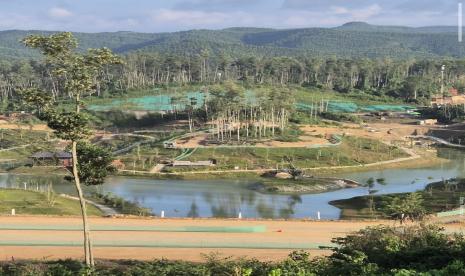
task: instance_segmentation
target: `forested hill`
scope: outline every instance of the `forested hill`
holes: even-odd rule
[[[352,22],[336,28],[313,28],[280,30],[257,28],[232,28],[220,30],[197,30],[169,33],[154,33],[117,32],[111,33],[74,33],[80,42],[80,48],[101,47],[106,46],[120,54],[124,54],[136,51],[141,52],[196,55],[206,49],[211,55],[222,54],[234,57],[247,56],[298,56],[310,54],[316,56],[361,57],[375,58],[380,57],[405,58],[462,57],[465,52],[465,43],[459,43],[457,39],[456,28],[444,26],[414,28],[398,26],[376,26],[361,22]],[[0,59],[37,58],[38,54],[21,46],[19,42],[26,35],[34,33],[51,33],[40,31],[23,31],[12,30],[8,31],[0,31]]]

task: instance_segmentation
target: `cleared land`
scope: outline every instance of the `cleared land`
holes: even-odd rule
[[[331,239],[367,226],[377,225],[382,222],[321,222],[299,221],[257,221],[217,220],[203,219],[199,220],[183,219],[116,219],[92,218],[91,222],[94,229],[106,229],[106,231],[94,231],[93,235],[97,258],[120,259],[146,259],[163,258],[202,261],[201,253],[219,252],[225,255],[256,257],[262,260],[276,260],[285,258],[290,252],[296,249],[310,249],[314,255],[328,254],[328,250],[318,250],[318,246],[327,246],[331,244]],[[0,217],[0,257],[5,259],[40,258],[54,259],[71,257],[76,258],[82,257],[80,245],[82,236],[81,232],[69,228],[79,229],[80,218],[64,218],[50,217],[46,219],[35,217]],[[265,227],[266,231],[253,233],[201,232],[180,232],[160,231],[160,229],[203,229],[207,231],[222,228],[228,229],[258,226]],[[42,228],[42,230],[16,230],[29,227]],[[154,227],[154,231],[147,230]]]
[[[310,250],[313,256],[329,254],[329,250],[318,250],[318,246],[330,245],[333,238],[342,236],[365,227],[386,224],[393,225],[393,221],[360,221],[356,222],[340,221],[309,221],[225,220],[201,219],[197,220],[187,219],[137,219],[121,218],[117,219],[103,218],[91,218],[92,228],[101,230],[93,232],[94,244],[97,258],[110,259],[136,259],[145,260],[165,258],[179,260],[202,261],[202,253],[218,252],[224,256],[232,256],[236,257],[247,256],[269,261],[283,259],[292,251],[299,248]],[[66,218],[50,217],[46,219],[39,217],[0,217],[0,258],[11,260],[11,256],[17,259],[33,259],[82,258],[82,251],[80,247],[82,236],[81,232],[73,229],[78,229],[80,222],[79,218]],[[177,229],[201,229],[208,231],[207,229],[257,227],[266,227],[264,232],[241,233],[235,232],[191,232],[187,231],[173,232]],[[462,231],[463,224],[446,225],[447,231]],[[42,228],[39,230],[24,230],[29,227]],[[163,231],[159,229],[172,229],[169,231]]]
[[[162,143],[146,144],[119,157],[126,164],[125,172],[147,174],[160,163],[166,162],[182,156],[180,160],[193,161],[216,160],[216,166],[208,167],[165,167],[165,172],[177,174],[241,173],[245,172],[259,173],[272,169],[289,167],[291,163],[297,167],[312,170],[323,174],[330,173],[335,170],[362,170],[369,167],[416,167],[438,161],[434,152],[422,147],[417,147],[410,149],[412,142],[408,137],[414,134],[423,135],[436,127],[417,125],[411,119],[400,122],[394,120],[384,121],[378,120],[372,123],[366,124],[347,123],[320,125],[300,125],[298,142],[290,142],[270,141],[247,145],[205,145],[207,134],[200,132],[177,139],[178,149],[164,149]],[[334,144],[333,135],[344,136],[342,144]],[[424,162],[426,157],[432,162]]]
[[[428,132],[431,127],[411,124],[391,123],[388,122],[384,123],[372,123],[361,126],[359,124],[347,123],[341,123],[341,125],[332,127],[331,126],[305,125],[299,127],[303,133],[299,138],[299,142],[285,142],[273,141],[258,143],[254,144],[254,147],[273,148],[273,147],[290,148],[297,148],[318,146],[331,144],[326,138],[332,135],[341,135],[345,134],[349,136],[361,137],[369,139],[375,139],[387,142],[391,142],[405,139],[405,137],[416,133],[420,135]],[[179,148],[190,148],[203,147],[209,135],[204,133],[200,133],[190,138],[176,141]],[[209,147],[216,147],[214,145]]]
[[[210,167],[211,170],[232,170],[236,167],[243,170],[270,169],[281,167],[288,167],[290,163],[299,168],[311,168],[341,166],[354,166],[410,156],[403,150],[376,140],[351,136],[346,136],[340,145],[331,147],[317,148],[283,148],[239,147],[233,148],[227,147],[209,148],[198,148],[189,156],[183,160],[196,161],[215,159],[217,163],[215,167]],[[177,168],[169,169],[173,171],[182,171],[183,169]],[[198,168],[202,171],[206,168]],[[187,168],[187,170],[192,170],[192,168]]]

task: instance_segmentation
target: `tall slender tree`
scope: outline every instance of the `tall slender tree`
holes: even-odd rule
[[[50,69],[51,75],[57,80],[61,90],[73,100],[74,110],[65,110],[56,105],[47,109],[41,117],[47,121],[49,126],[55,130],[56,135],[60,138],[71,142],[71,148],[73,160],[72,169],[72,174],[75,186],[79,197],[83,224],[84,247],[85,261],[87,266],[93,266],[94,262],[90,232],[86,209],[86,203],[81,185],[82,178],[80,176],[78,150],[78,143],[85,140],[90,136],[91,132],[88,126],[88,116],[81,112],[81,98],[85,96],[89,96],[96,92],[98,85],[98,77],[100,73],[106,65],[120,63],[120,59],[116,56],[107,48],[95,49],[89,49],[86,53],[81,53],[76,50],[77,46],[77,42],[71,33],[65,32],[47,36],[35,35],[29,36],[22,41],[26,46],[40,50],[45,57],[46,64]],[[95,182],[99,183],[102,181],[90,181],[89,175],[89,170],[85,170],[86,173],[84,183],[89,182]],[[44,97],[38,97],[42,100]]]

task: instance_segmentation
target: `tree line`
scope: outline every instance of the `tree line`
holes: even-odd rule
[[[362,92],[374,95],[401,98],[407,101],[419,101],[428,99],[441,90],[441,66],[446,65],[443,83],[447,87],[455,87],[461,92],[465,91],[465,60],[458,59],[438,60],[418,60],[366,59],[316,58],[311,56],[293,57],[242,57],[234,58],[219,54],[211,54],[206,49],[195,55],[167,55],[140,53],[130,54],[124,57],[124,62],[119,65],[108,65],[95,77],[97,85],[95,92],[99,97],[106,92],[121,93],[131,89],[144,89],[162,85],[217,84],[227,81],[237,81],[250,85],[270,85],[277,86],[298,85],[333,90],[342,93]],[[3,102],[16,97],[16,90],[34,86],[47,87],[54,98],[67,98],[71,96],[63,93],[59,81],[53,76],[51,68],[42,62],[34,60],[13,62],[0,61],[0,97]]]

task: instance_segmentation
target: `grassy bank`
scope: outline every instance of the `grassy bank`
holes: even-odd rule
[[[353,137],[344,137],[342,144],[338,146],[323,148],[319,149],[315,148],[264,148],[242,147],[230,148],[199,148],[185,160],[193,161],[197,161],[213,159],[217,162],[216,166],[207,168],[213,170],[232,170],[237,167],[240,169],[259,169],[286,168],[291,165],[301,168],[312,168],[336,166],[353,166],[389,160],[409,156],[405,152],[395,147],[387,145],[379,141],[369,139]],[[192,170],[192,168],[184,169],[174,168],[169,171],[176,172],[188,170]],[[205,168],[198,168],[198,170],[205,170]]]
[[[319,170],[312,170],[311,173],[320,176],[331,176],[335,174],[342,173],[363,172],[376,170],[393,169],[403,169],[426,168],[436,166],[450,162],[452,160],[438,156],[436,151],[426,150],[420,149],[416,149],[415,152],[420,156],[419,158],[403,161],[386,164],[371,166],[361,166],[345,168],[323,168]]]
[[[460,198],[465,196],[465,179],[451,179],[429,184],[424,191],[419,192],[424,200],[422,204],[428,214],[433,214],[439,212],[452,210],[460,207]],[[390,215],[385,210],[386,205],[396,197],[403,199],[411,193],[402,193],[400,194],[393,194],[377,196],[373,196],[374,207],[373,211],[370,207],[371,196],[354,197],[354,198],[330,202],[330,204],[341,209],[342,210],[341,217],[343,219],[355,219],[378,218],[386,218]]]
[[[77,201],[61,197],[53,193],[42,193],[33,191],[21,190],[0,189],[0,214],[6,215],[11,213],[11,209],[15,209],[17,215],[48,215],[71,216],[79,216],[81,211],[80,212],[79,202]],[[94,216],[100,216],[103,214],[97,208],[89,204],[88,207],[88,214]]]
[[[123,198],[118,196],[111,193],[105,194],[97,193],[93,193],[90,197],[86,197],[96,203],[109,207],[115,210],[121,214],[139,216],[152,216],[153,214],[151,208],[145,208],[140,206],[139,203],[126,200]]]
[[[7,129],[0,129],[0,159],[7,159],[24,160],[28,158],[31,154],[41,150],[51,150],[56,142],[50,140],[54,138],[52,133],[44,131],[19,130]]]

